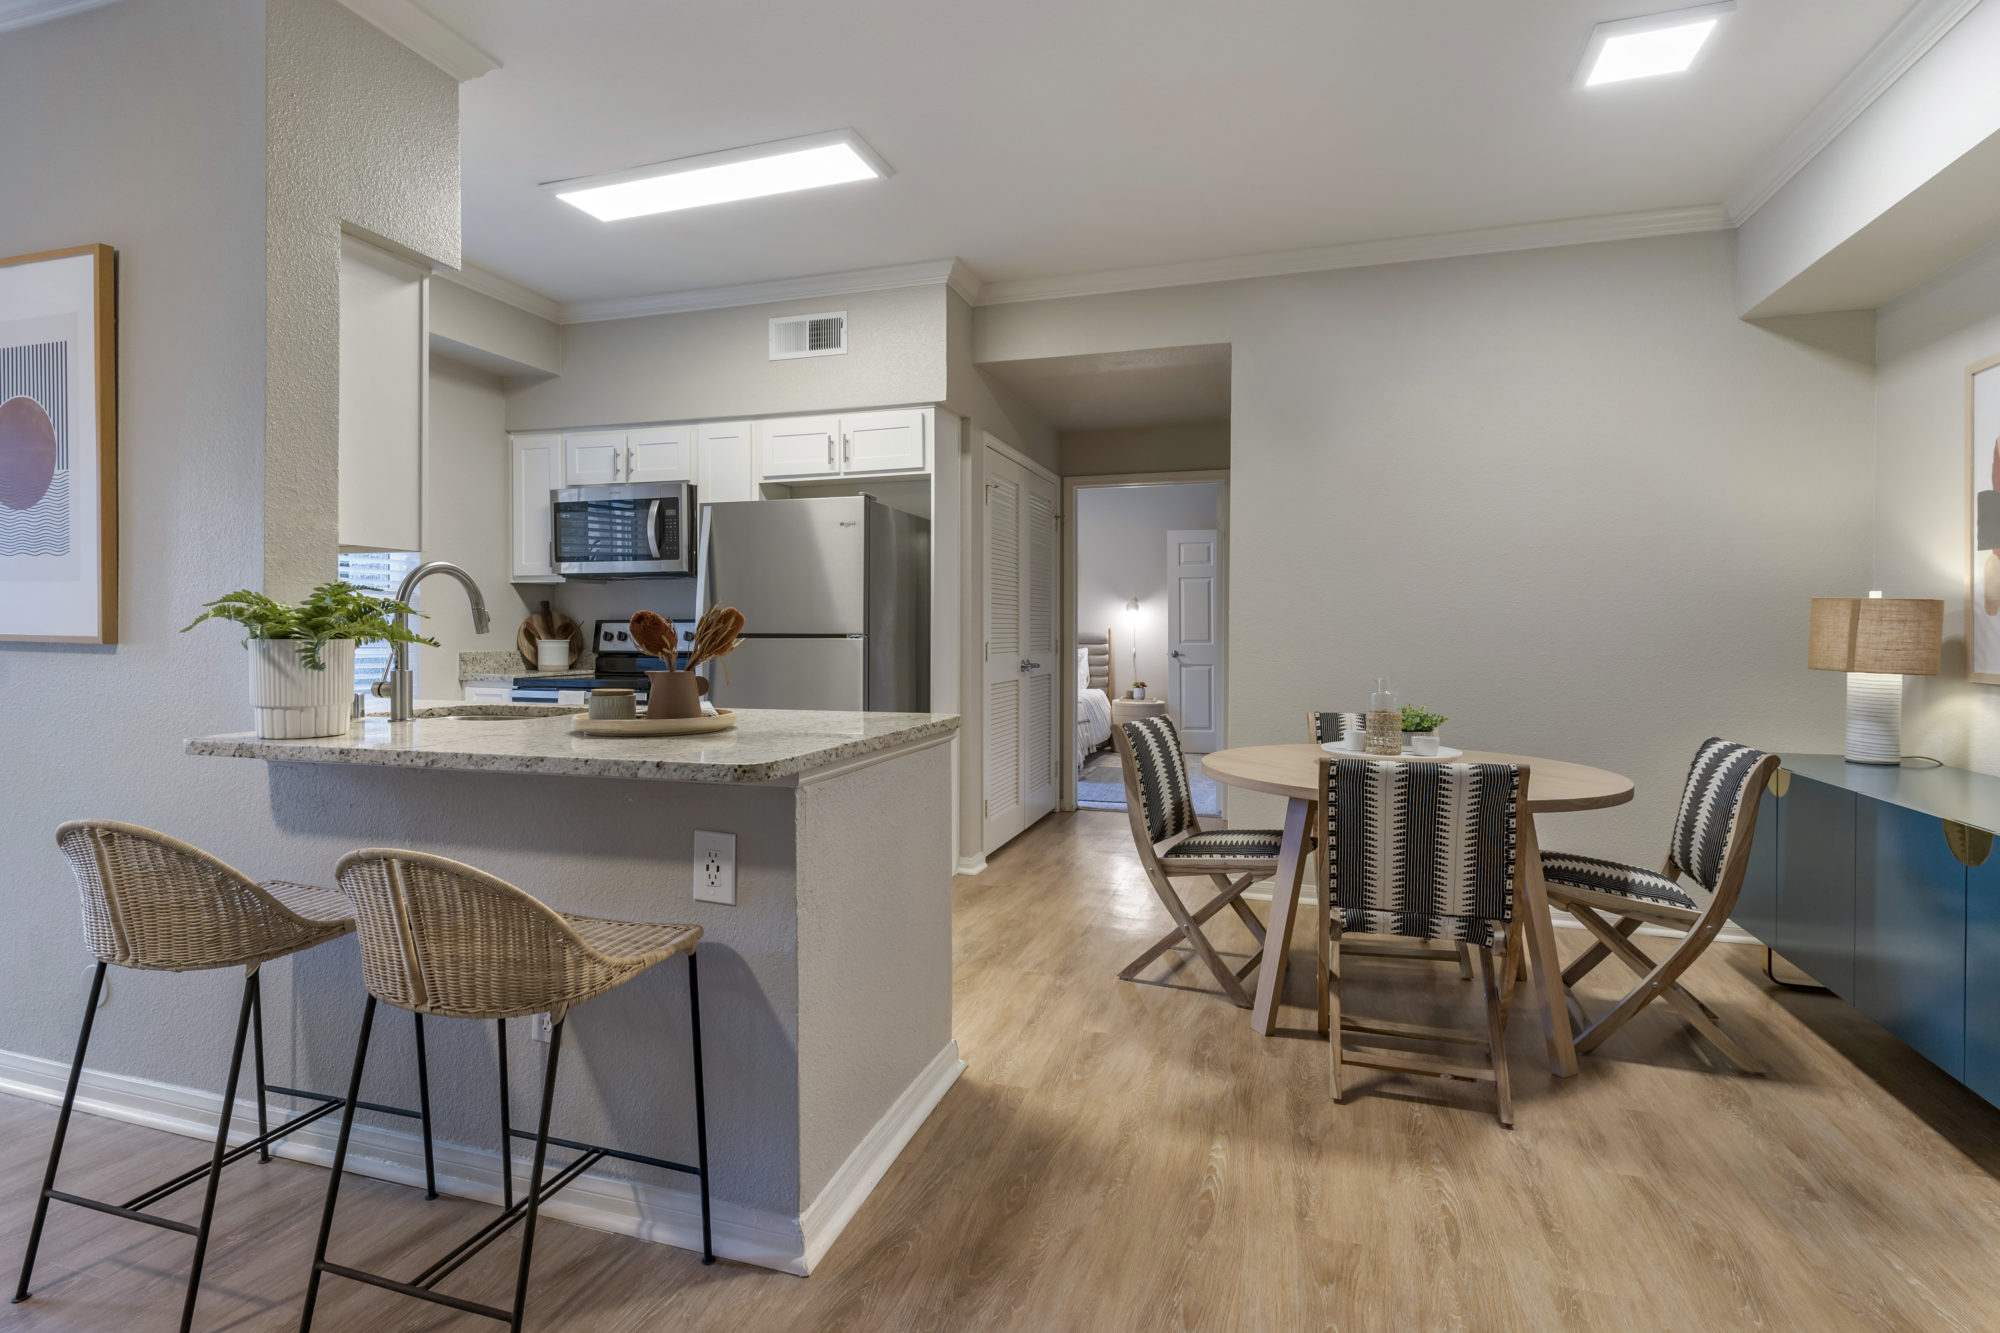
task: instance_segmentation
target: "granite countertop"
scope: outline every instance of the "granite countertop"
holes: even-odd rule
[[[495,651],[461,652],[458,660],[460,682],[479,680],[511,680],[524,677],[561,677],[568,676],[589,677],[595,670],[595,652],[588,648],[570,667],[555,672],[526,668],[518,651]]]
[[[302,740],[262,740],[250,732],[193,738],[183,744],[190,755],[263,759],[274,762],[355,764],[407,768],[723,783],[762,783],[791,777],[842,761],[957,732],[959,718],[949,714],[764,710],[738,709],[738,725],[730,730],[697,736],[611,739],[580,736],[570,731],[574,705],[426,703],[412,722],[394,723],[372,716],[344,735]]]

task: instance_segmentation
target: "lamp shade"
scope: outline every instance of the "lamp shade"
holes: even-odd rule
[[[1812,602],[1808,665],[1810,669],[1902,675],[1939,675],[1942,637],[1943,603],[1938,599],[1814,598]]]

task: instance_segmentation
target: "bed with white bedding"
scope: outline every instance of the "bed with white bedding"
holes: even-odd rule
[[[1110,643],[1108,635],[1079,633],[1076,654],[1077,698],[1075,736],[1075,759],[1077,771],[1081,771],[1088,755],[1109,742],[1111,733],[1110,678]]]

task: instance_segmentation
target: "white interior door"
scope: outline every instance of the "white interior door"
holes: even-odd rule
[[[1055,485],[989,448],[985,497],[986,551],[983,713],[985,753],[983,783],[984,851],[992,852],[1056,806],[1059,709],[1055,693],[1060,653],[1056,629],[1058,574],[1057,511]]]
[[[1168,533],[1168,706],[1178,725],[1185,750],[1204,754],[1222,747],[1223,595],[1217,530],[1175,530]]]

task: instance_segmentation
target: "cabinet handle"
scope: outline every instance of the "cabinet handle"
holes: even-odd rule
[[[1942,829],[1949,848],[1956,859],[1966,867],[1976,867],[1983,864],[1991,853],[1994,835],[1990,832],[1949,820],[1941,820]]]
[[[830,433],[827,437],[827,464],[830,468],[835,465],[834,441],[833,437]]]
[[[843,433],[843,446],[842,451],[843,463],[847,465],[851,465],[851,436]]]

